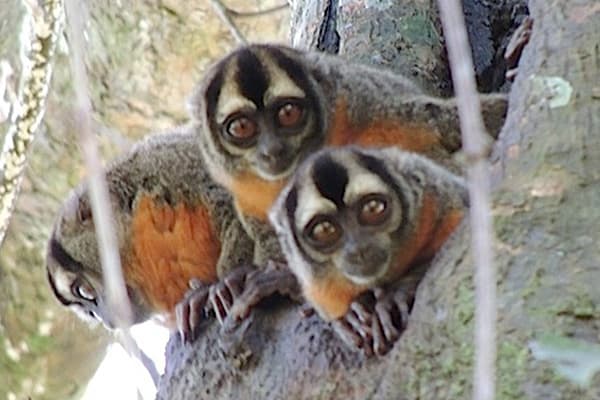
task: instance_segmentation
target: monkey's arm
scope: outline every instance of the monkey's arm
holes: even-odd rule
[[[221,232],[221,252],[217,266],[217,273],[220,278],[224,277],[234,269],[252,263],[255,245],[253,240],[249,237],[240,221],[233,215],[223,224]]]

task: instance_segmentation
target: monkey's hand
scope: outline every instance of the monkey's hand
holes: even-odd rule
[[[232,327],[248,317],[253,307],[266,298],[276,293],[296,299],[300,298],[301,290],[295,277],[285,263],[269,261],[265,269],[259,269],[255,267],[244,267],[236,269],[221,282],[212,286],[209,297],[215,311],[217,318],[223,326]]]
[[[390,351],[406,326],[413,297],[401,288],[390,291],[378,287],[371,290],[351,303],[350,308],[346,315],[332,322],[332,326],[338,335],[350,346],[360,349],[366,356],[383,355]]]
[[[233,305],[237,298],[241,296],[246,286],[246,282],[254,277],[258,271],[256,266],[251,265],[247,266],[240,266],[234,269],[220,281],[211,286],[208,295],[208,301],[218,321],[222,325],[231,312]]]
[[[176,325],[179,332],[184,343],[187,342],[193,342],[197,337],[209,315],[207,307],[209,289],[210,285],[203,283],[196,279],[192,279],[189,284],[191,289],[185,295],[183,299],[177,304],[175,309],[176,321]]]

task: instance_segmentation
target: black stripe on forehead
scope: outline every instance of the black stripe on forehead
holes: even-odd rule
[[[268,51],[274,61],[287,75],[292,81],[306,93],[309,89],[311,87],[308,75],[303,66],[298,60],[291,58],[282,51],[274,47],[269,47]],[[312,93],[307,93],[307,95],[312,95]]]
[[[389,172],[383,160],[373,156],[358,152],[356,152],[357,160],[360,165],[374,174],[379,176],[382,181],[392,187],[398,198],[401,206],[402,216],[400,227],[404,227],[409,211],[409,207],[408,202],[403,191]]]
[[[336,162],[328,155],[321,155],[314,163],[312,171],[312,178],[318,191],[319,191],[321,195],[334,203],[340,209],[343,205],[343,199],[346,187],[348,183],[349,179],[347,171],[343,166]]]
[[[295,185],[288,193],[285,199],[285,206],[286,214],[289,223],[291,227],[293,227],[294,215],[295,211],[297,208],[297,189]]]
[[[294,215],[297,208],[298,202],[298,196],[297,187],[294,185],[288,193],[285,199],[285,205],[286,217],[288,221],[288,226],[290,227],[292,238],[296,247],[305,259],[306,259],[310,262],[315,263],[316,261],[309,255],[301,244],[297,234],[302,234],[302,227],[298,227],[295,223],[295,219]]]
[[[214,118],[217,105],[218,99],[224,78],[224,71],[222,67],[215,75],[205,90],[204,99],[206,103],[206,111],[207,115],[201,117],[207,117],[211,124],[214,122]]]
[[[75,273],[79,273],[85,269],[82,264],[74,259],[72,257],[56,239],[53,236],[50,241],[49,248],[49,257],[51,257],[63,268],[68,271]]]
[[[249,99],[260,108],[262,104],[264,94],[268,88],[269,84],[269,79],[268,72],[261,63],[258,57],[249,49],[241,49],[237,56],[237,69],[235,78],[239,85],[240,94]]]
[[[328,89],[328,85],[320,82],[319,69],[315,68],[310,69],[305,65],[306,61],[302,59],[303,55],[299,52],[295,52],[296,56],[291,57],[283,51],[275,47],[267,47],[266,49],[271,58],[274,62],[288,77],[294,84],[304,92],[308,110],[312,113],[314,120],[314,126],[311,127],[310,133],[303,138],[303,142],[302,149],[308,150],[320,147],[323,140],[323,133],[326,129],[326,108],[330,104],[325,104],[327,97],[324,91]],[[320,83],[320,87],[314,86],[317,84],[310,79]]]
[[[298,200],[298,194],[296,186],[293,186],[288,193],[285,199],[285,209],[287,221],[291,231],[291,233],[295,246],[299,249],[304,253],[298,238],[294,215],[297,208]]]

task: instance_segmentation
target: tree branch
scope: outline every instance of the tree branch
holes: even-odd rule
[[[88,83],[84,60],[84,26],[85,16],[80,4],[77,0],[66,0],[68,22],[67,29],[71,47],[71,64],[76,102],[75,113],[79,131],[81,146],[87,169],[89,173],[89,194],[103,271],[104,286],[106,290],[108,306],[115,318],[116,327],[122,343],[128,353],[138,359],[145,366],[156,385],[158,374],[154,365],[148,362],[147,358],[139,349],[129,331],[133,318],[130,304],[122,272],[115,232],[113,215],[104,171],[101,164],[96,140],[91,131],[91,115],[92,107],[88,91]]]
[[[225,7],[228,14],[233,17],[238,18],[256,17],[261,16],[267,15],[273,13],[278,12],[287,8],[289,4],[285,3],[262,10],[254,11],[250,11],[242,12],[234,10],[228,7]]]
[[[17,104],[13,104],[13,120],[6,134],[2,151],[0,155],[0,244],[3,242],[20,188],[27,159],[27,152],[34,138],[45,112],[45,105],[53,68],[52,62],[57,40],[63,28],[63,3],[59,0],[51,0],[46,2],[42,8],[33,0],[24,0],[24,4],[28,8],[28,12],[23,22],[28,41],[24,40],[22,44],[22,72]]]
[[[231,33],[239,44],[247,44],[247,41],[237,26],[232,19],[229,13],[229,9],[224,6],[220,0],[209,0],[214,10],[221,19],[229,29]]]
[[[496,282],[493,262],[489,178],[489,163],[487,159],[484,129],[477,93],[473,66],[461,3],[456,0],[438,0],[443,28],[447,46],[451,72],[457,97],[463,142],[463,147],[469,161],[468,172],[470,200],[471,246],[475,264],[475,357],[473,398],[479,400],[493,400],[495,389],[495,361],[496,357],[495,336],[496,306]]]

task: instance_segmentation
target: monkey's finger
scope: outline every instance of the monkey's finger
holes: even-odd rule
[[[204,284],[202,281],[196,278],[191,278],[188,283],[188,287],[192,290],[195,290],[200,288],[205,285]]]
[[[405,328],[408,322],[410,311],[414,298],[412,295],[408,296],[403,290],[398,290],[394,295],[394,303],[397,308],[399,313],[399,317],[401,325],[401,329]]]
[[[361,324],[366,325],[371,325],[372,319],[372,312],[367,309],[364,304],[358,301],[353,301],[350,306],[350,310],[355,313]]]
[[[248,317],[252,308],[258,304],[263,299],[273,293],[272,288],[272,282],[266,281],[257,281],[255,280],[251,282],[247,282],[247,285],[243,293],[239,297],[235,299],[234,304],[229,315],[233,319],[238,322]]]
[[[363,343],[367,344],[372,342],[373,333],[370,325],[365,324],[361,322],[354,312],[350,310],[343,318],[362,339]]]
[[[187,302],[184,300],[176,305],[175,309],[176,323],[177,329],[179,333],[181,338],[184,343],[188,341],[191,330],[189,324],[189,308]]]
[[[398,339],[400,335],[400,332],[398,328],[402,329],[402,322],[400,322],[401,327],[397,327],[395,323],[392,315],[395,304],[391,304],[391,299],[388,298],[387,300],[378,301],[375,306],[375,312],[376,316],[374,324],[378,326],[382,329],[382,333],[388,342],[392,342],[392,343]]]
[[[316,311],[315,310],[310,304],[306,303],[300,307],[299,312],[302,317],[302,318],[306,318],[310,317],[315,314]]]
[[[206,319],[206,315],[204,311],[208,296],[208,290],[205,286],[199,288],[187,293],[183,300],[177,304],[175,309],[176,323],[179,332],[184,342],[195,340],[198,331],[202,322]]]
[[[372,327],[372,322],[373,318],[371,316],[367,319],[371,322],[369,323],[361,322],[359,317],[355,313],[349,312],[346,316],[346,320],[352,325],[356,333],[360,335],[363,341],[362,350],[365,356],[369,357],[374,354],[374,337],[375,333]]]
[[[371,289],[372,292],[376,301],[378,301],[382,300],[386,297],[387,293],[383,288],[379,287],[374,287],[376,288]]]
[[[217,319],[220,325],[222,326],[227,315],[229,310],[229,307],[223,304],[223,297],[219,295],[221,289],[221,285],[222,284],[218,283],[210,287],[209,296],[209,301]]]
[[[350,347],[360,349],[363,347],[363,340],[361,336],[355,332],[353,328],[347,323],[343,317],[342,318],[332,321],[331,324],[333,328],[336,333],[342,340],[345,343]]]
[[[229,296],[227,297],[231,299],[230,307],[232,302],[233,304],[234,299],[242,293],[244,288],[246,279],[247,273],[237,273],[235,274],[230,274],[224,278],[222,282],[229,292]]]
[[[378,355],[383,355],[387,353],[391,347],[391,346],[387,339],[381,324],[380,318],[374,318],[372,326],[373,336],[373,352]]]
[[[208,295],[206,290],[204,293],[198,295],[192,296],[189,300],[188,313],[189,341],[193,341],[197,338],[199,333],[201,330],[202,323],[206,321],[206,315],[204,311]]]

